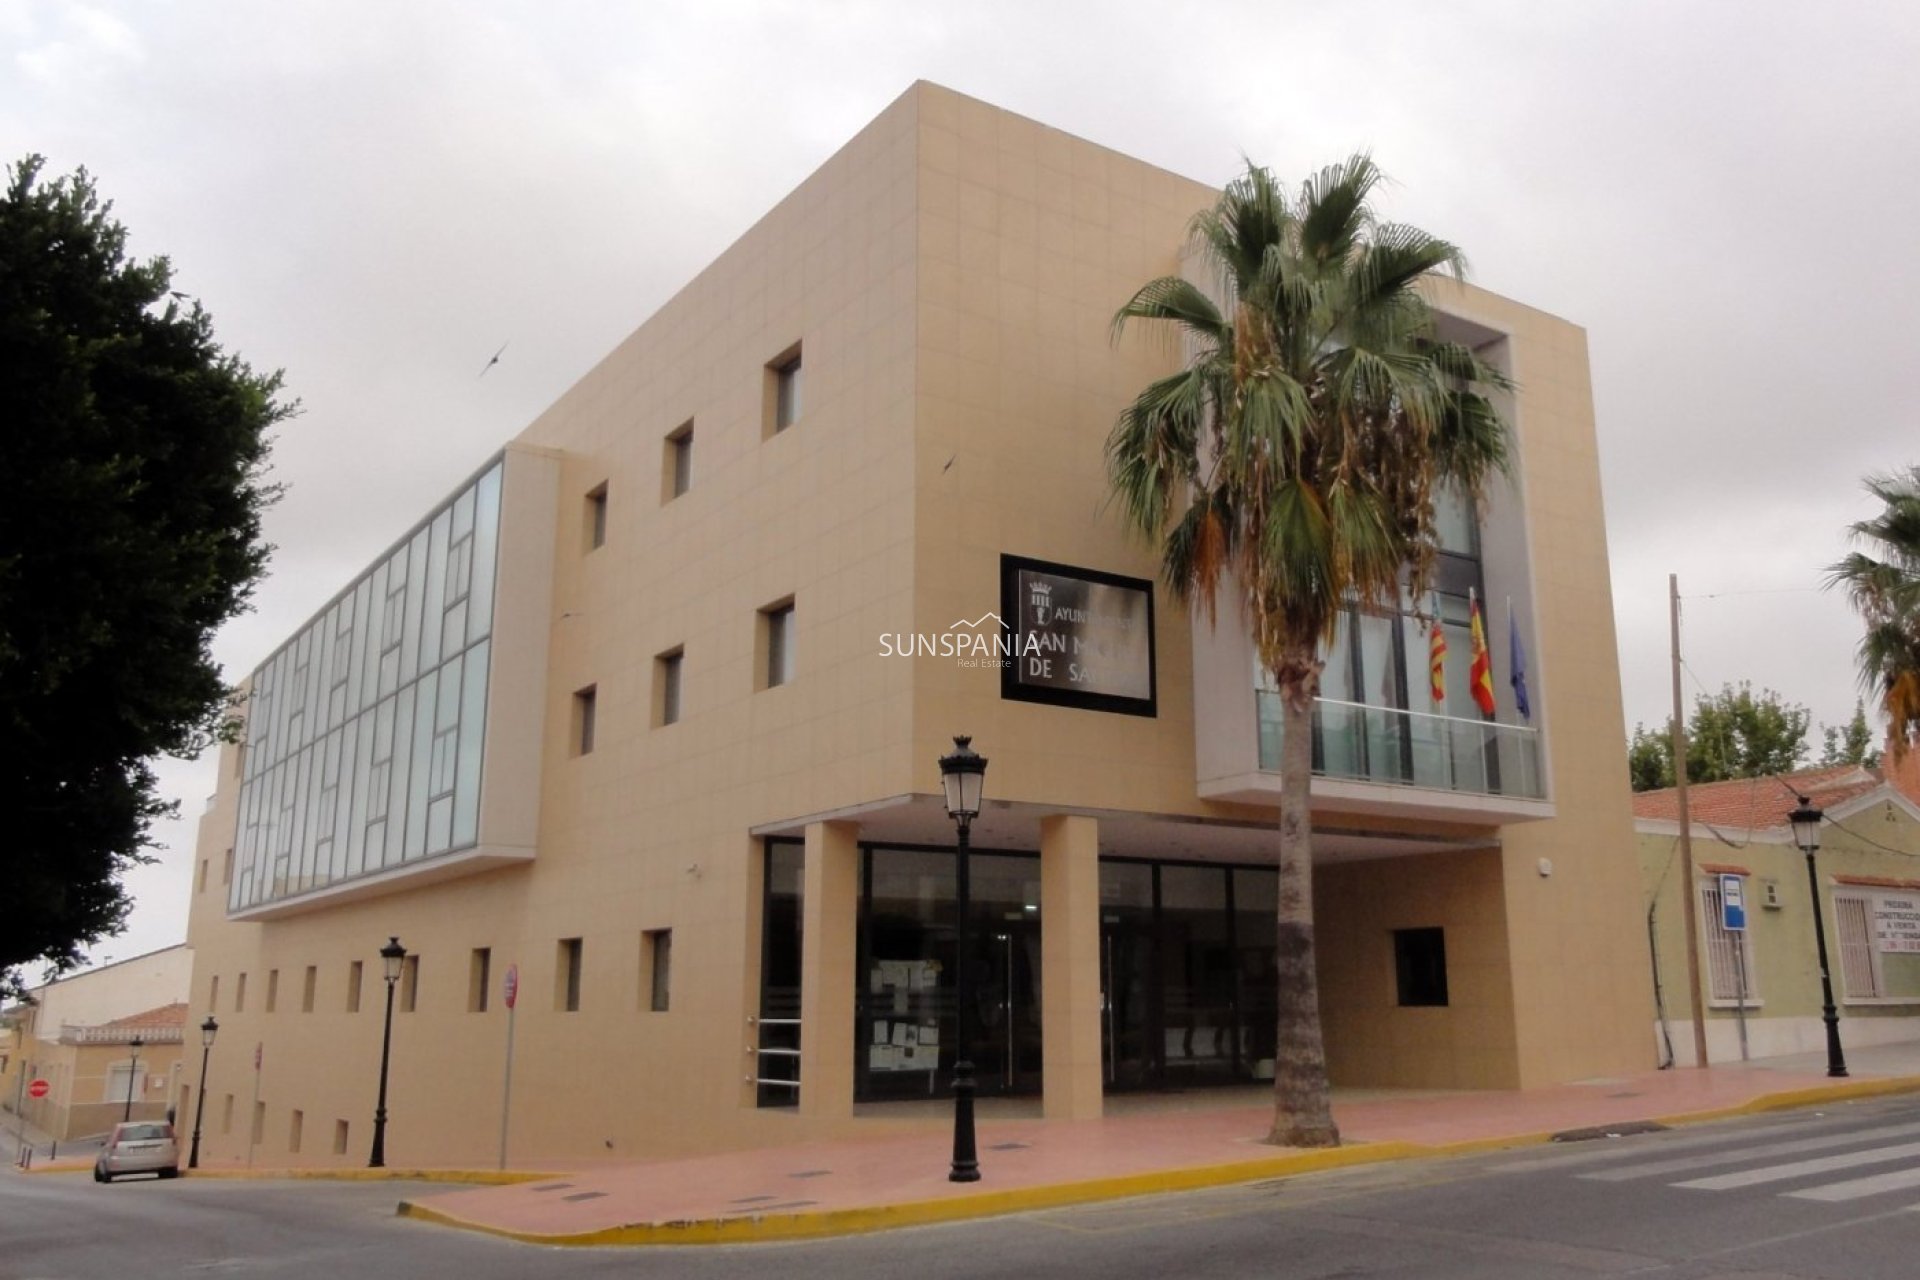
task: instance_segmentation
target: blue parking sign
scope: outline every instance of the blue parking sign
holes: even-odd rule
[[[1743,892],[1743,878],[1735,874],[1723,874],[1719,877],[1722,912],[1722,927],[1728,931],[1744,931],[1746,924],[1746,911]]]

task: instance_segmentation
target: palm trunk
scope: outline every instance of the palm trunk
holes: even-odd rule
[[[1282,708],[1281,802],[1277,928],[1277,1040],[1275,1074],[1275,1113],[1268,1142],[1291,1147],[1333,1147],[1341,1141],[1331,1114],[1325,1055],[1319,1009],[1314,932],[1309,796],[1311,773],[1311,716],[1318,666],[1310,661],[1278,674]]]

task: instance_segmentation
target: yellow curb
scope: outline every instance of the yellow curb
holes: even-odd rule
[[[296,1169],[200,1169],[183,1172],[183,1176],[198,1178],[277,1180],[395,1181],[404,1180],[481,1185],[508,1185],[565,1176],[561,1171],[507,1171],[456,1169],[356,1168],[300,1168]]]
[[[92,1164],[90,1160],[76,1164],[56,1161],[22,1170],[16,1168],[15,1172],[33,1175],[84,1173],[91,1172]]]
[[[1213,1165],[1190,1167],[888,1205],[824,1211],[620,1225],[586,1232],[546,1233],[520,1231],[485,1224],[405,1200],[397,1208],[400,1216],[548,1246],[679,1245],[766,1242],[840,1236],[993,1216],[1104,1200],[1199,1189],[1427,1155],[1434,1149],[1404,1142],[1380,1142]]]
[[[1849,1081],[1843,1084],[1813,1086],[1761,1095],[1744,1103],[1715,1109],[1655,1118],[1654,1122],[1676,1126],[1805,1107],[1828,1102],[1853,1101],[1920,1091],[1920,1075]]]

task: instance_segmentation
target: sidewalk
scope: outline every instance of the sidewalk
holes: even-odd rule
[[[1863,1049],[1849,1053],[1850,1079],[1828,1079],[1822,1054],[1673,1070],[1526,1091],[1442,1093],[1335,1091],[1334,1112],[1346,1145],[1332,1151],[1297,1151],[1263,1144],[1271,1109],[1266,1089],[1183,1094],[1156,1108],[1152,1099],[1110,1099],[1107,1117],[1082,1123],[983,1115],[977,1127],[982,1180],[970,1185],[946,1181],[952,1131],[932,1113],[914,1133],[599,1168],[521,1184],[420,1197],[400,1205],[406,1216],[548,1244],[724,1243],[837,1235],[1258,1179],[1359,1164],[1545,1141],[1557,1132],[1651,1121],[1672,1123],[1920,1089],[1920,1043]]]

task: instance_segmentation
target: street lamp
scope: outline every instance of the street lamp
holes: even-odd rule
[[[131,1060],[125,1105],[123,1112],[123,1122],[130,1120],[131,1107],[137,1075],[138,1057],[138,1050],[143,1047],[144,1041],[140,1036],[136,1035],[130,1039]]]
[[[1829,1077],[1845,1077],[1849,1075],[1842,1048],[1830,974],[1815,862],[1822,811],[1810,806],[1807,797],[1799,796],[1797,808],[1788,815],[1795,843],[1806,856],[1809,886],[1813,912],[1823,998],[1823,1018],[1825,1025]]]
[[[203,1045],[203,1060],[199,1081],[198,1096],[188,1164],[189,1169],[198,1169],[200,1144],[206,1092],[206,1080],[209,1056],[219,1028],[216,1019],[210,1014],[200,1027]]]
[[[369,1168],[380,1168],[385,1166],[385,1131],[387,1119],[387,1096],[394,997],[395,987],[401,974],[407,952],[394,936],[379,953],[383,961],[386,987],[386,1007],[374,1133]]]
[[[969,736],[955,736],[955,750],[939,759],[947,811],[956,823],[958,836],[956,868],[956,912],[957,922],[955,987],[957,1007],[953,1093],[955,1104],[955,1129],[949,1180],[959,1183],[980,1180],[975,1137],[974,1112],[975,1082],[971,1051],[972,992],[971,985],[969,846],[970,824],[980,810],[986,760],[971,750]]]

